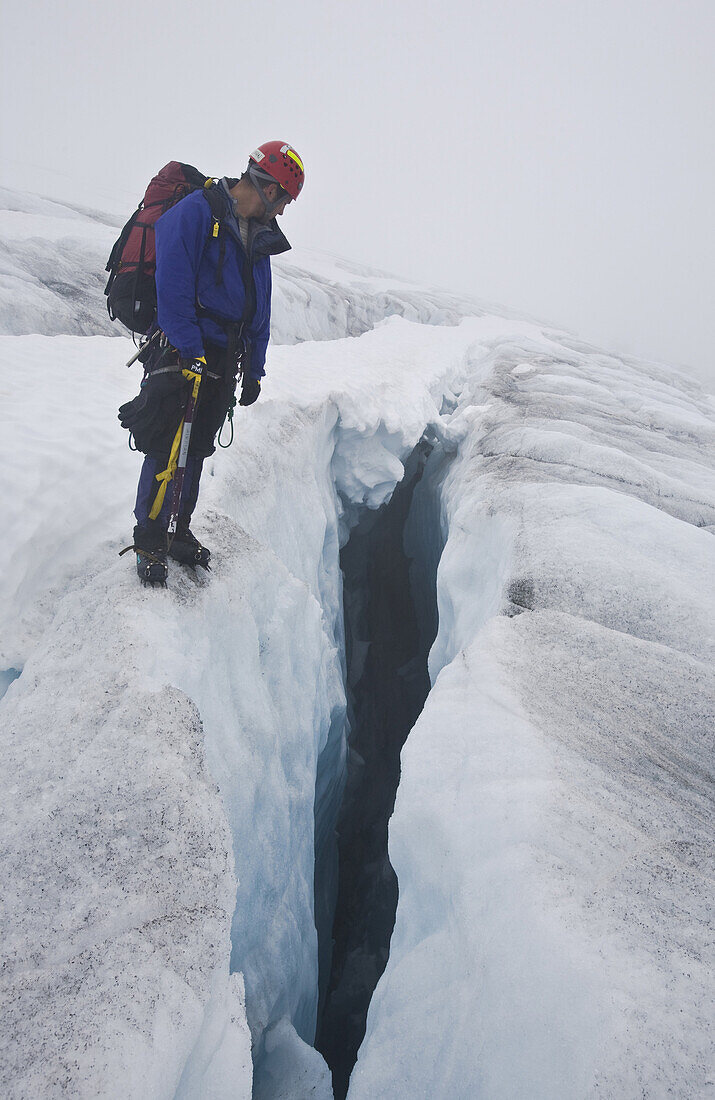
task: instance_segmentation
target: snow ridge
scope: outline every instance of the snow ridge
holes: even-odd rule
[[[104,294],[106,279],[105,264],[122,224],[104,215],[29,194],[20,194],[0,187],[0,335],[119,335],[122,327],[108,319]],[[330,255],[299,249],[275,262],[271,336],[273,344],[332,339],[363,334],[388,316],[399,316],[424,324],[457,324],[462,317],[495,312],[494,307],[454,294],[421,288],[389,275],[377,273]],[[501,307],[498,311],[506,316],[519,316]]]
[[[549,348],[542,342],[507,341],[492,348],[487,375],[465,386],[450,426],[462,442],[440,490],[445,549],[438,569],[439,632],[429,660],[434,688],[403,752],[403,775],[390,832],[390,855],[400,883],[400,902],[388,966],[371,1005],[366,1038],[351,1083],[350,1100],[374,1095],[378,1081],[385,1095],[486,1096],[709,1095],[712,1054],[711,942],[712,906],[713,594],[706,581],[713,568],[713,413],[696,387],[667,380],[657,369],[586,351],[565,339]]]

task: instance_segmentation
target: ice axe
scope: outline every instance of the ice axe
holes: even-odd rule
[[[141,342],[136,352],[125,365],[130,368],[144,352],[147,351],[156,338],[164,335],[159,328],[153,334],[153,335],[143,342]]]
[[[194,414],[196,409],[203,372],[206,366],[205,358],[201,357],[192,361],[190,367],[182,369],[182,374],[192,385],[187,400],[184,416],[175,436],[166,469],[155,476],[160,485],[149,516],[152,520],[157,518],[161,510],[168,482],[173,481],[171,508],[167,531],[167,551],[170,547],[176,532]]]

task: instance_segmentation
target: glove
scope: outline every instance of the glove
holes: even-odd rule
[[[190,385],[180,371],[165,373],[149,374],[142,385],[140,394],[133,400],[121,406],[118,416],[123,427],[132,433],[137,449],[146,453],[153,452],[162,453],[170,448],[173,437],[184,413]]]
[[[195,373],[202,374],[207,362],[204,356],[192,358],[179,357],[178,364],[183,375],[188,378],[187,371]]]
[[[243,378],[240,402],[238,403],[242,406],[248,406],[254,403],[260,395],[260,388],[261,384],[260,379],[256,379],[248,375]]]

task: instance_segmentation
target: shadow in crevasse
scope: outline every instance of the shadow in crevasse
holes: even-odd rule
[[[407,462],[405,476],[388,503],[376,511],[365,510],[341,554],[344,588],[348,702],[350,728],[347,784],[338,822],[339,878],[333,933],[332,962],[329,975],[321,975],[321,1004],[315,1045],[330,1066],[336,1100],[343,1100],[364,1034],[370,999],[387,962],[398,897],[398,882],[388,857],[388,826],[400,777],[400,751],[423,706],[430,687],[426,660],[437,626],[435,579],[437,554],[429,552],[434,539],[422,538],[419,531],[430,511],[423,499],[416,518],[411,510],[432,446],[423,440]],[[409,540],[412,558],[405,553],[405,527],[413,528]]]

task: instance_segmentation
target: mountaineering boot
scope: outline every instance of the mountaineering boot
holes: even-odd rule
[[[211,556],[210,551],[199,542],[187,526],[179,525],[169,548],[169,556],[177,562],[195,567],[199,566],[210,571],[209,561]]]
[[[137,556],[137,574],[144,584],[150,583],[153,587],[155,583],[165,587],[168,573],[166,543],[166,533],[150,520],[148,526],[135,526],[134,531],[134,546]]]

